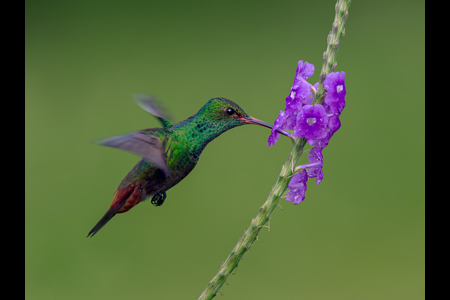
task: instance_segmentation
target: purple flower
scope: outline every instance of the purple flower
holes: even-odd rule
[[[327,136],[327,130],[328,120],[327,115],[323,106],[319,104],[314,105],[307,105],[303,106],[299,113],[297,117],[297,123],[294,129],[294,135],[299,137],[303,137],[309,142],[317,139],[321,139]]]
[[[288,186],[289,192],[285,195],[286,200],[290,202],[294,202],[294,204],[298,204],[304,200],[307,187],[306,182],[308,178],[308,175],[305,169],[300,172],[295,174],[292,178]]]
[[[311,105],[313,97],[312,88],[314,86],[306,81],[314,72],[314,66],[307,62],[299,61],[297,67],[294,83],[290,89],[290,93],[285,102],[286,106],[285,111],[280,111],[268,140],[269,146],[273,145],[278,141],[279,135],[278,130],[293,130],[294,136],[306,139],[309,144],[313,146],[308,155],[310,163],[296,167],[296,171],[301,170],[293,176],[288,186],[289,192],[285,195],[286,200],[298,204],[304,200],[307,187],[306,183],[309,178],[316,178],[316,183],[318,186],[323,179],[323,158],[322,151],[328,144],[331,138],[341,125],[339,117],[346,104],[345,101],[346,90],[345,83],[345,72],[337,72],[328,74],[324,81],[324,87],[326,92],[323,104],[319,104]],[[316,91],[319,83],[315,83],[314,88]]]
[[[284,112],[280,111],[268,140],[269,147],[278,141],[279,135],[276,129],[293,130],[294,136],[305,138],[309,144],[318,147],[323,148],[327,146],[331,137],[340,127],[340,122],[338,118],[345,106],[345,98],[346,92],[345,81],[345,72],[337,72],[328,74],[324,82],[324,87],[327,91],[325,96],[323,105],[317,104],[313,106],[311,104],[313,97],[311,90],[313,86],[306,81],[314,72],[314,66],[308,62],[298,61],[298,63],[293,85],[289,95],[286,99],[286,107]],[[317,90],[318,82],[313,87]]]
[[[283,123],[285,124],[284,129],[286,129],[293,130],[295,126],[296,122],[297,115],[300,110],[302,106],[302,102],[295,98],[296,93],[294,90],[286,99],[286,106],[285,113],[283,117],[284,121]]]
[[[284,118],[286,119],[284,130],[285,129],[293,130],[295,126],[298,113],[304,104],[304,102],[311,101],[311,84],[306,81],[307,78],[314,74],[314,65],[310,64],[307,62],[299,61],[297,67],[295,79],[289,95],[286,99],[286,105],[285,114]]]
[[[316,184],[319,185],[323,178],[324,177],[322,169],[323,165],[323,157],[322,152],[323,148],[315,147],[313,147],[310,151],[308,155],[308,158],[312,166],[309,167],[307,171],[308,177],[309,178],[317,178],[316,180]]]
[[[327,133],[325,137],[320,139],[312,140],[308,140],[308,143],[313,146],[318,147],[323,149],[324,148],[328,145],[329,141],[335,132],[340,128],[341,124],[339,118],[336,116],[332,116],[334,117],[328,118]]]
[[[285,112],[281,111],[279,112],[279,116],[275,121],[274,125],[272,129],[271,134],[268,139],[268,147],[275,144],[278,140],[280,134],[277,131],[278,128],[282,128],[285,123],[286,123],[286,119],[284,117],[284,113]]]
[[[308,142],[309,143],[313,146],[315,147],[324,148],[328,145],[329,141],[330,140],[332,135],[328,132],[326,137],[322,139],[319,139]]]
[[[294,80],[294,85],[302,81],[306,82],[306,79],[313,75],[315,70],[314,65],[307,62],[306,61],[303,65],[303,60],[299,61],[297,66],[295,79]]]
[[[332,114],[339,116],[344,108],[346,103],[345,102],[346,89],[345,84],[345,73],[344,71],[338,72],[328,74],[324,82],[324,88],[328,91],[324,100],[324,105],[327,111],[327,113]]]
[[[311,105],[313,99],[313,95],[311,92],[303,101],[303,105]],[[317,90],[319,83],[318,81],[314,86],[313,86],[315,90]]]
[[[328,119],[328,127],[329,131],[331,134],[332,135],[340,128],[341,124],[339,118],[336,116],[334,116]]]
[[[305,80],[314,74],[314,65],[310,64],[311,63],[305,62],[304,65],[302,60],[298,62],[295,79],[294,80],[294,84],[291,89],[291,95],[294,90],[295,94],[294,98],[302,100],[301,103],[310,93],[310,89],[312,85]]]
[[[299,127],[305,126],[305,122],[313,123],[313,127],[315,128],[326,125],[321,124],[326,122],[326,118],[315,125],[314,119],[304,120],[304,118],[299,119],[299,115],[303,107],[311,104],[313,97],[311,90],[312,85],[306,81],[314,72],[314,65],[300,60],[297,65],[296,74],[294,79],[294,83],[288,96],[285,101],[286,107],[284,113],[280,112],[278,117],[275,122],[272,132],[268,140],[268,147],[275,144],[278,141],[279,135],[276,130],[278,128],[290,130],[294,130],[294,135],[300,131],[295,129],[299,126],[299,122],[305,121]],[[324,136],[323,132],[318,131],[315,135],[312,130],[312,132],[305,134],[313,139],[318,138],[315,136]],[[318,83],[313,86],[317,89]],[[311,129],[311,124],[307,128]],[[305,137],[304,133],[301,137]]]
[[[316,183],[318,185],[319,185],[323,178],[323,174],[322,170],[323,166],[323,157],[322,152],[323,148],[317,147],[315,147],[310,150],[308,156],[310,163],[310,164],[301,165],[296,168],[296,170],[303,169],[303,170],[307,169],[306,173],[307,171],[308,178],[317,178]]]

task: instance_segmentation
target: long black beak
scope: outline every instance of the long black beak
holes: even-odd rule
[[[273,127],[273,125],[252,117],[251,116],[247,116],[245,117],[241,117],[244,121],[245,124],[253,124],[263,126],[272,129]],[[284,130],[279,128],[279,129],[275,130],[279,133],[288,137],[292,140],[295,138],[288,132]]]
[[[245,124],[254,124],[266,127],[272,129],[273,125],[270,124],[260,120],[252,117],[251,116],[247,116],[242,118],[244,120]]]

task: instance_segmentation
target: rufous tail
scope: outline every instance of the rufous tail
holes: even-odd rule
[[[103,217],[102,217],[89,233],[86,237],[92,237],[105,225],[114,217],[116,213],[126,212],[141,201],[141,190],[139,186],[128,185],[128,186],[116,191],[114,199],[110,207]]]

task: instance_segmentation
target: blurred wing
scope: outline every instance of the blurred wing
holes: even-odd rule
[[[158,139],[138,132],[129,134],[113,137],[101,140],[95,143],[101,145],[116,148],[129,151],[141,155],[145,159],[152,163],[156,167],[163,171],[166,177],[168,174],[168,168],[167,166],[164,147]]]
[[[142,94],[133,94],[132,96],[136,103],[143,109],[153,115],[157,118],[159,119],[163,126],[163,128],[167,129],[173,126],[174,124],[170,121],[169,120],[170,118],[167,112],[163,107],[160,102],[157,101],[154,97]]]

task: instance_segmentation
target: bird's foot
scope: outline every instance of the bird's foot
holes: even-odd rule
[[[152,204],[156,206],[161,206],[164,202],[166,198],[166,192],[160,193],[162,192],[157,192],[153,197],[151,201]]]

